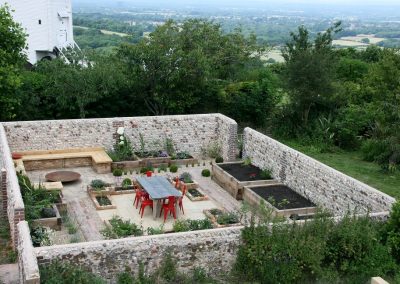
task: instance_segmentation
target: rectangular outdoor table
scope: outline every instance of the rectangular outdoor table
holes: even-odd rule
[[[167,198],[170,196],[174,196],[178,198],[182,196],[182,193],[175,188],[166,178],[161,176],[156,176],[148,177],[142,176],[144,177],[138,177],[137,180],[144,190],[148,193],[150,197],[153,201],[153,218],[156,219],[159,210],[158,205],[158,200],[162,200]],[[176,210],[177,213],[177,207]]]

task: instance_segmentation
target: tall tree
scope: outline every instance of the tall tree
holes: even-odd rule
[[[326,105],[333,91],[334,65],[335,56],[332,47],[332,35],[340,30],[340,22],[335,24],[323,33],[318,33],[314,40],[311,39],[308,31],[304,26],[300,26],[297,33],[292,32],[290,41],[286,43],[283,53],[286,65],[286,81],[292,105],[297,113],[299,113],[303,126],[307,126],[309,120],[309,116],[312,109],[322,105]]]
[[[20,69],[26,59],[23,51],[26,46],[25,35],[20,25],[13,21],[11,14],[10,9],[7,5],[0,6],[0,120],[8,120],[15,116],[14,110],[18,103],[19,102],[16,96],[16,92],[21,84]]]
[[[247,39],[238,31],[232,34],[224,35],[219,25],[201,20],[188,20],[181,25],[173,21],[169,21],[164,25],[158,28],[147,38],[135,45],[125,44],[119,49],[119,53],[128,66],[128,73],[132,79],[135,95],[142,96],[148,108],[152,114],[160,115],[168,113],[179,113],[190,112],[191,108],[202,100],[207,99],[207,93],[213,85],[226,81],[234,80],[235,75],[250,61],[256,60],[256,56],[253,56],[257,50],[254,37]]]

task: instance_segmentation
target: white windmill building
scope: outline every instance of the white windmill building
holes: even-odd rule
[[[76,47],[79,48],[74,41],[73,36],[73,28],[72,17],[71,0],[0,0],[0,4],[8,3],[11,8],[13,17],[15,21],[21,24],[27,34],[27,41],[28,47],[26,51],[29,63],[33,64],[44,58],[50,59],[58,56],[65,57],[64,53],[67,49]]]

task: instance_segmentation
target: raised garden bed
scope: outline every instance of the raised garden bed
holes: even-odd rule
[[[103,210],[112,209],[116,209],[116,205],[113,204],[112,201],[108,195],[100,195],[90,194],[90,197],[95,206],[96,210]]]
[[[123,161],[113,162],[111,165],[112,170],[116,169],[116,168],[124,170],[127,170],[139,168],[141,165],[141,160],[137,158],[135,159],[137,160]]]
[[[59,231],[61,230],[61,225],[62,221],[61,216],[59,212],[59,210],[55,204],[53,204],[51,208],[44,208],[42,211],[42,218],[33,220],[32,223],[33,226],[39,226],[48,227],[54,230]]]
[[[162,153],[162,151],[152,151],[150,152],[145,152],[141,153],[139,152],[135,152],[135,155],[139,157],[139,166],[142,167],[146,167],[150,165],[154,167],[157,166],[161,164],[170,164],[171,162],[171,157],[167,155],[168,156],[163,156],[167,154]]]
[[[186,192],[186,196],[192,201],[199,201],[208,200],[208,197],[202,192],[201,192],[199,188],[194,188],[192,189],[188,189]]]
[[[274,184],[276,185],[248,186],[245,187],[244,196],[244,200],[252,206],[259,206],[262,199],[268,207],[273,209],[275,215],[278,216],[289,217],[294,214],[301,215],[314,214],[317,208],[315,204],[299,194],[288,187],[284,185],[280,184]]]
[[[242,162],[228,162],[224,163],[212,164],[212,179],[222,187],[228,192],[235,198],[239,200],[243,200],[243,189],[245,186],[266,185],[271,184],[275,184],[278,182],[273,179],[261,179],[261,169],[258,168],[252,165],[245,166]]]
[[[243,225],[240,222],[240,218],[235,214],[231,212],[227,212],[227,211],[215,208],[214,209],[210,209],[206,210],[203,211],[206,216],[210,219],[213,224],[214,227],[217,228],[237,226]]]
[[[189,165],[198,164],[198,160],[191,155],[185,152],[178,152],[178,153],[171,157],[171,163],[178,165]]]
[[[126,187],[119,186],[115,187],[114,188],[111,192],[111,195],[129,194],[134,194],[135,192],[134,186],[132,185],[128,186],[124,186]]]
[[[195,181],[194,180],[190,183],[188,183],[182,182],[182,186],[185,185],[186,185],[187,190],[192,189],[197,189],[199,186],[199,184]]]

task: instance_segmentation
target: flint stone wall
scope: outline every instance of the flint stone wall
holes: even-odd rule
[[[26,284],[40,284],[40,278],[39,269],[33,245],[31,239],[29,227],[27,221],[20,221],[17,227],[18,231],[18,255],[19,277],[19,283]]]
[[[211,274],[215,275],[230,271],[235,260],[241,237],[241,227],[227,228],[149,236],[137,237],[103,241],[35,248],[38,263],[46,265],[55,260],[61,260],[65,263],[69,263],[83,267],[99,275],[115,284],[115,278],[128,267],[137,275],[140,262],[144,263],[145,273],[152,273],[158,268],[166,253],[170,252],[176,261],[177,269],[181,272],[186,273],[197,267],[201,267]]]
[[[7,216],[9,222],[10,228],[11,237],[13,245],[16,246],[17,240],[17,223],[25,219],[24,209],[24,205],[19,187],[15,169],[14,164],[12,160],[10,149],[8,145],[7,140],[3,126],[0,123],[0,158],[1,180],[1,188],[0,195],[2,215]]]
[[[172,138],[177,151],[187,151],[196,156],[201,155],[201,148],[206,146],[213,142],[221,143],[224,160],[230,160],[235,158],[237,123],[233,120],[221,114],[200,114],[198,115],[155,116],[139,117],[61,120],[26,121],[22,122],[11,122],[3,123],[9,144],[12,151],[45,150],[101,146],[110,149],[114,146],[118,136],[116,132],[119,127],[125,127],[125,134],[131,141],[135,149],[140,150],[140,143],[139,134],[143,134],[146,150],[162,150],[166,138]]]
[[[349,211],[354,211],[362,213],[367,212],[377,212],[390,211],[392,205],[395,201],[395,199],[361,182],[315,160],[273,139],[250,128],[245,128],[244,133],[244,156],[251,158],[253,164],[263,169],[267,168],[272,170],[273,177],[294,190],[314,203],[331,211],[337,215],[341,215]]]

